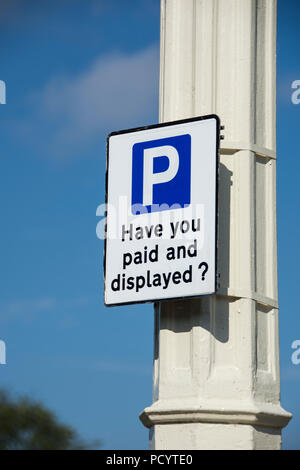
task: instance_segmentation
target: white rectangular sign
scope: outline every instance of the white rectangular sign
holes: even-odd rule
[[[105,286],[104,294],[106,306],[213,294],[216,289],[216,217],[218,160],[220,125],[219,118],[215,115],[206,116],[125,131],[115,132],[109,135],[107,142],[107,166],[106,199],[107,206],[104,266]]]

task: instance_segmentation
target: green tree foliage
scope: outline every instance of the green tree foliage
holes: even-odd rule
[[[17,400],[13,400],[6,391],[0,391],[0,450],[62,450],[83,449],[99,447],[99,441],[89,445],[81,441],[76,431],[67,425],[60,423],[52,412],[48,410],[42,405],[27,398],[21,398]]]

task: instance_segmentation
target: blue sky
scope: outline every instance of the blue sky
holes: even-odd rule
[[[153,315],[151,304],[105,309],[102,299],[102,262],[103,244],[96,236],[96,207],[104,201],[106,136],[110,131],[155,123],[158,119],[159,0],[62,0],[58,1],[8,0],[0,3],[0,32],[1,56],[0,77],[7,85],[7,105],[0,105],[1,244],[0,338],[7,344],[7,365],[0,365],[0,384],[19,394],[29,394],[54,410],[61,419],[71,424],[87,439],[101,438],[105,449],[143,449],[148,447],[148,433],[137,416],[152,400]],[[291,363],[291,343],[300,337],[299,307],[295,294],[298,290],[300,253],[297,242],[300,236],[299,207],[299,143],[300,105],[291,104],[291,82],[300,78],[299,44],[300,38],[299,19],[300,5],[298,0],[278,0],[278,112],[277,119],[278,169],[278,229],[281,383],[282,405],[295,416],[283,434],[284,448],[300,448],[300,406],[299,401],[300,367]]]

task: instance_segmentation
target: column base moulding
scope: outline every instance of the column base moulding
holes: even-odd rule
[[[255,404],[250,402],[241,406],[228,406],[228,404],[223,404],[218,407],[211,407],[200,405],[184,405],[181,401],[176,403],[169,404],[159,400],[149,407],[145,408],[140,415],[140,419],[145,426],[149,428],[155,425],[178,423],[212,423],[235,424],[242,424],[283,429],[291,419],[292,415],[284,410],[280,405]]]

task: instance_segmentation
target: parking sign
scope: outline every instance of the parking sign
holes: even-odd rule
[[[216,289],[216,263],[217,183],[220,122],[216,115],[202,117],[111,133],[107,140],[107,160],[106,201],[107,205],[104,268],[105,287],[104,294],[106,306],[213,294]]]

